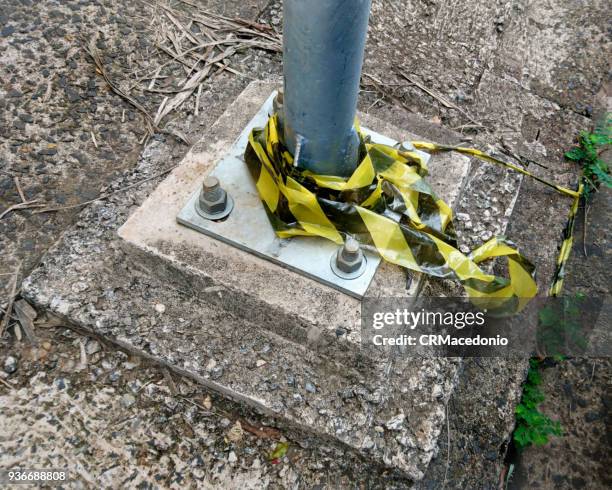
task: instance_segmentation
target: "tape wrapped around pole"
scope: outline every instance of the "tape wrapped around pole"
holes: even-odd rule
[[[271,116],[264,128],[255,128],[250,135],[245,158],[271,223],[277,235],[282,238],[297,236],[319,236],[341,244],[347,236],[352,236],[364,246],[379,253],[385,261],[435,277],[459,280],[471,300],[480,307],[503,314],[510,314],[521,310],[536,295],[535,266],[517,250],[515,245],[504,237],[494,237],[467,255],[458,250],[451,208],[437,197],[425,179],[428,171],[419,153],[373,143],[360,133],[360,164],[350,176],[321,175],[294,167],[293,157],[283,143],[276,114]],[[416,142],[413,146],[431,151],[461,151],[491,162],[514,167],[476,150]],[[481,264],[498,257],[506,257],[508,276],[504,277],[482,271]],[[579,196],[576,192],[544,182],[566,195]]]

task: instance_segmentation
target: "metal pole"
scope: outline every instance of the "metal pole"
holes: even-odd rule
[[[283,61],[284,67],[283,128],[285,143],[292,154],[296,157],[298,166],[320,174],[347,176],[357,167],[359,140],[353,124],[357,105],[360,77],[363,60],[371,0],[283,0]]]

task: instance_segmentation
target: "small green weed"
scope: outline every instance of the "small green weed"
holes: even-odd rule
[[[579,144],[565,153],[565,157],[580,164],[583,170],[582,176],[584,188],[584,193],[585,199],[589,199],[592,193],[600,184],[612,188],[612,178],[609,172],[608,164],[601,159],[600,155],[603,149],[612,143],[612,114],[607,114],[602,123],[598,125],[592,133],[587,131],[580,131]]]
[[[562,436],[562,429],[559,422],[551,420],[549,417],[539,412],[538,407],[545,399],[544,394],[540,391],[539,386],[541,382],[540,367],[541,361],[531,358],[527,379],[523,387],[523,395],[520,403],[515,409],[517,425],[514,434],[514,442],[518,450],[521,450],[533,444],[538,446],[546,444],[550,435]]]
[[[523,386],[522,398],[515,411],[517,424],[513,436],[515,445],[519,451],[531,445],[541,446],[547,443],[551,435],[561,436],[563,431],[559,422],[553,420],[538,410],[538,406],[544,401],[545,396],[539,388],[541,381],[540,366],[542,361],[536,358],[531,358],[527,379]],[[582,171],[583,194],[585,201],[589,200],[593,193],[601,184],[612,189],[612,177],[607,163],[600,158],[602,151],[612,143],[612,114],[607,114],[602,123],[597,126],[593,132],[582,131],[579,136],[578,145],[565,153],[565,157],[581,165]],[[538,341],[554,352],[570,341],[580,347],[585,347],[578,320],[580,312],[575,304],[585,298],[578,296],[562,303],[562,309],[550,307],[541,310],[539,318],[540,328]],[[553,355],[554,359],[561,360],[563,356]]]

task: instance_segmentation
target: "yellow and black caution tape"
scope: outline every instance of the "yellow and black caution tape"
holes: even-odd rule
[[[493,157],[479,150],[475,149],[462,147],[441,145],[427,142],[412,142],[415,148],[424,150],[433,153],[448,151],[452,151],[475,157],[488,162],[498,164],[529,177],[543,184],[556,190],[562,194],[575,198],[580,197],[580,191],[574,191],[557,185],[547,181],[535,175],[520,167]]]
[[[293,158],[280,139],[277,115],[272,115],[264,128],[254,128],[250,135],[245,158],[273,228],[279,237],[306,236],[319,236],[341,244],[347,235],[376,250],[384,260],[415,271],[441,278],[454,278],[462,284],[470,298],[482,308],[507,313],[519,311],[537,294],[534,266],[505,237],[494,237],[467,255],[459,251],[450,207],[436,196],[424,178],[427,174],[426,164],[419,153],[373,143],[361,134],[361,161],[349,178],[316,174],[293,166]],[[473,149],[415,142],[415,148],[432,152],[455,151],[503,165],[533,177],[567,195],[578,197],[578,193],[546,182],[520,168]],[[507,257],[509,278],[483,272],[478,264],[496,257]]]
[[[439,145],[426,142],[413,142],[415,148],[424,150],[431,153],[445,151],[455,151],[464,154],[476,157],[489,162],[501,165],[518,172],[554,189],[562,194],[573,198],[573,203],[571,207],[567,221],[562,234],[563,240],[557,260],[556,270],[553,276],[553,280],[548,292],[549,296],[558,296],[562,290],[566,264],[571,254],[576,217],[578,212],[580,200],[583,194],[584,188],[581,182],[577,191],[572,190],[556,185],[538,177],[522,168],[512,164],[495,158],[477,149]]]
[[[549,290],[549,296],[557,297],[562,290],[565,274],[565,267],[570,256],[573,243],[573,237],[577,213],[579,208],[580,198],[583,192],[583,184],[580,183],[577,196],[575,197],[569,213],[568,219],[562,234],[563,240],[557,261],[556,270],[554,275],[552,284]]]

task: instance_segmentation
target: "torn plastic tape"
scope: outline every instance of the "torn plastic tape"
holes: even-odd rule
[[[570,210],[567,222],[563,231],[563,240],[557,261],[557,265],[553,281],[549,290],[549,296],[558,296],[562,289],[565,275],[565,268],[570,256],[572,248],[575,222],[579,207],[580,198],[584,190],[583,184],[581,183],[578,190],[578,194],[574,199],[572,206]]]
[[[375,249],[384,260],[415,271],[441,278],[456,279],[463,285],[470,298],[481,307],[503,313],[519,312],[537,292],[534,267],[505,237],[494,237],[466,256],[457,249],[456,236],[450,207],[436,196],[425,179],[427,168],[418,153],[373,143],[359,131],[361,141],[360,164],[349,178],[313,174],[296,167],[279,137],[277,115],[272,115],[263,129],[255,127],[250,134],[245,158],[273,228],[279,237],[286,238],[299,235],[323,237],[340,244],[346,235],[352,236],[365,246]],[[485,273],[478,264],[496,257],[506,257],[508,262],[508,278]],[[488,160],[496,160],[477,150],[449,147],[419,142],[417,148],[432,151],[457,151]]]

